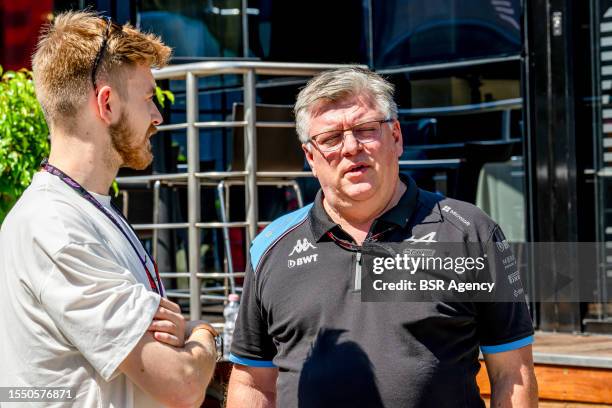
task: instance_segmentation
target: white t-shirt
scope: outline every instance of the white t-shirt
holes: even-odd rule
[[[160,296],[152,291],[143,266],[126,238],[106,216],[57,177],[46,172],[39,172],[2,224],[0,232],[0,372],[0,387],[76,387],[75,403],[30,403],[30,406],[103,407],[153,407],[160,406],[117,369],[119,365],[139,341],[151,322],[159,304]],[[96,195],[97,199],[110,209],[110,197]],[[142,256],[144,251],[136,237],[132,235]],[[153,265],[149,263],[149,270],[154,274]],[[24,407],[28,404],[19,403],[14,406]],[[4,401],[2,407],[12,406]],[[125,226],[126,233],[134,234]]]

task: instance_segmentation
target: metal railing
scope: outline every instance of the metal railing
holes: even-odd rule
[[[400,116],[431,116],[436,117],[468,114],[475,113],[502,112],[502,126],[501,128],[502,140],[508,141],[511,140],[511,111],[514,110],[522,109],[523,105],[522,98],[513,98],[496,101],[486,102],[475,104],[460,105],[426,108],[399,109],[398,112]]]
[[[347,66],[332,64],[287,63],[251,61],[207,61],[170,66],[152,72],[156,80],[186,80],[186,122],[158,126],[158,131],[187,130],[187,172],[176,174],[156,174],[144,176],[124,177],[117,178],[118,185],[123,186],[146,183],[153,186],[154,202],[159,204],[159,192],[162,185],[187,185],[187,194],[188,218],[186,223],[159,223],[158,210],[154,208],[154,223],[134,225],[135,230],[153,230],[153,254],[157,255],[157,245],[158,231],[164,229],[188,229],[188,273],[165,272],[160,275],[164,278],[189,277],[189,293],[168,291],[170,297],[189,298],[190,312],[190,319],[200,319],[202,300],[225,300],[225,295],[212,295],[200,288],[200,282],[205,279],[232,279],[239,276],[244,276],[244,272],[223,272],[203,273],[200,266],[200,232],[202,228],[246,227],[246,248],[256,235],[258,226],[266,224],[258,222],[257,193],[258,179],[308,177],[311,172],[257,172],[257,142],[256,135],[258,127],[295,127],[293,122],[256,122],[256,87],[257,75],[276,76],[312,76],[324,70],[334,69]],[[244,121],[199,121],[198,78],[225,74],[237,74],[243,76]],[[199,129],[226,128],[239,127],[244,128],[244,159],[245,171],[200,172],[199,141]],[[200,222],[201,211],[200,190],[202,185],[237,178],[242,179],[245,186],[245,206],[246,220],[242,222]]]

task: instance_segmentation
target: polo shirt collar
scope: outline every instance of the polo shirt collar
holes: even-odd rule
[[[372,225],[375,226],[381,221],[401,227],[406,227],[416,207],[418,195],[418,188],[412,178],[406,175],[399,173],[400,180],[408,187],[396,205],[378,217]],[[339,225],[335,223],[327,213],[323,205],[323,195],[322,188],[318,190],[313,206],[310,212],[311,226],[314,237],[318,242],[324,237],[326,233],[334,229],[342,231]]]

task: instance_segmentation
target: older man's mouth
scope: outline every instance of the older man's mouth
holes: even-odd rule
[[[345,175],[351,176],[358,175],[365,173],[370,167],[367,165],[363,163],[357,163],[357,164],[350,166],[346,172],[345,171]]]

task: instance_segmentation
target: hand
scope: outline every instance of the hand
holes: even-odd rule
[[[152,332],[155,339],[163,343],[176,347],[183,347],[184,345],[186,330],[186,322],[181,312],[179,305],[164,298],[161,298],[159,307],[148,330]]]

